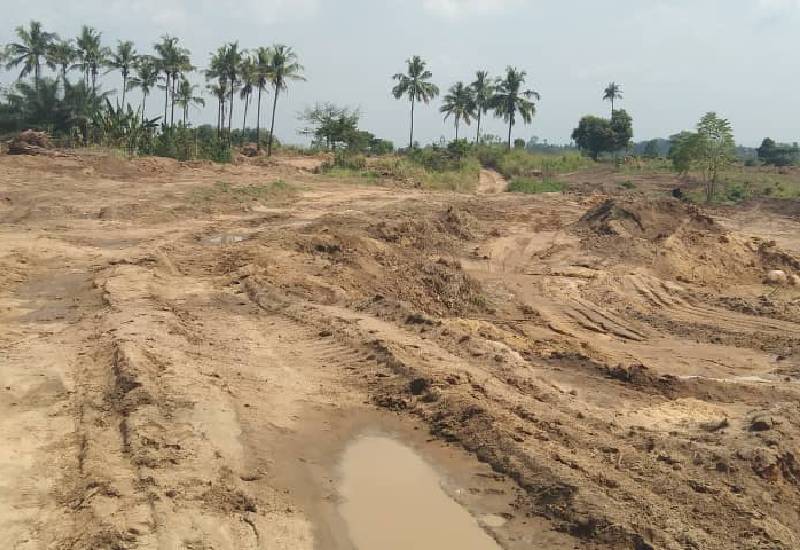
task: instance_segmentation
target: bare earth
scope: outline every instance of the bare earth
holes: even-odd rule
[[[479,196],[338,183],[312,173],[314,159],[286,159],[267,167],[183,164],[157,158],[128,161],[100,156],[68,158],[0,157],[0,500],[0,538],[5,549],[296,549],[352,547],[337,509],[337,464],[348,440],[365,430],[391,433],[436,465],[458,500],[477,517],[503,517],[484,526],[503,548],[800,549],[800,286],[763,284],[770,268],[800,275],[800,212],[759,206],[703,212],[673,200],[602,195],[588,182],[580,193],[525,197],[501,192],[505,182],[483,173]]]

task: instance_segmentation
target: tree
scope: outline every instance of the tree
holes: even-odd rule
[[[136,62],[138,57],[134,45],[132,41],[118,41],[117,47],[108,60],[108,65],[111,70],[119,70],[123,78],[122,99],[122,106],[124,107],[126,103],[126,94],[129,74]]]
[[[304,67],[298,63],[298,57],[291,47],[279,44],[273,46],[270,51],[270,60],[268,72],[270,81],[272,85],[274,93],[271,125],[268,144],[268,156],[271,156],[274,136],[274,127],[276,110],[279,93],[288,89],[288,83],[291,81],[301,81],[306,79],[303,75]]]
[[[128,80],[128,89],[139,88],[142,94],[141,113],[144,118],[146,115],[146,100],[150,93],[157,85],[159,74],[155,60],[149,56],[140,56],[137,60],[134,67],[136,74]]]
[[[458,133],[460,122],[463,120],[468,126],[476,113],[476,105],[473,90],[460,81],[450,88],[445,96],[440,112],[445,113],[445,121],[452,115],[455,123],[455,140],[458,140]]]
[[[182,107],[183,111],[183,123],[184,127],[188,127],[188,112],[190,106],[205,106],[205,100],[200,96],[195,95],[197,86],[192,84],[184,77],[183,77],[178,85],[175,100],[179,107]]]
[[[476,71],[476,77],[471,85],[474,95],[477,119],[477,124],[476,143],[480,143],[480,130],[482,114],[486,114],[489,108],[496,89],[496,80],[490,78],[487,71]]]
[[[757,149],[758,157],[765,165],[782,166],[789,166],[797,163],[800,156],[800,148],[796,143],[792,145],[777,143],[770,138],[765,138],[762,142],[761,146]]]
[[[209,92],[217,98],[218,102],[217,125],[217,136],[220,137],[223,127],[224,127],[225,113],[224,107],[227,95],[227,81],[223,79],[219,79],[216,83],[207,85],[206,87]]]
[[[633,136],[632,119],[628,113],[624,110],[617,110],[612,113],[610,124],[614,138],[613,145],[613,151],[617,151],[627,149]]]
[[[57,35],[43,30],[40,21],[31,21],[28,29],[18,25],[14,32],[19,40],[8,45],[7,52],[9,58],[5,69],[10,70],[22,64],[22,69],[19,75],[20,80],[32,72],[34,75],[35,87],[38,88],[41,77],[41,67],[43,60],[47,60],[47,54]]]
[[[530,124],[535,114],[535,101],[540,100],[540,96],[537,92],[523,88],[527,73],[510,66],[506,70],[506,76],[498,82],[491,104],[496,116],[503,118],[508,125],[508,149],[511,150],[511,137],[512,129],[516,122],[517,113],[523,119],[524,124]]]
[[[594,116],[586,116],[581,119],[577,128],[575,128],[572,134],[572,138],[581,150],[588,152],[594,160],[598,159],[601,152],[614,150],[615,144],[615,137],[610,120]]]
[[[692,167],[693,163],[702,157],[702,137],[698,133],[685,131],[670,137],[670,147],[668,157],[673,163],[674,170],[684,176],[688,174]]]
[[[101,46],[101,33],[97,32],[93,27],[83,25],[79,36],[76,41],[79,63],[74,67],[84,71],[84,82],[88,85],[91,81],[91,90],[96,95],[97,87],[96,79],[101,66],[105,63],[109,51]]]
[[[243,114],[242,135],[244,135],[248,110],[252,94],[254,89],[257,85],[257,61],[253,58],[248,56],[243,59],[240,67],[241,81],[240,98],[244,104]]]
[[[345,144],[349,148],[355,143],[366,136],[359,135],[358,125],[360,118],[359,110],[352,110],[346,107],[339,107],[332,103],[318,103],[312,108],[308,108],[300,115],[300,119],[306,122],[307,126],[300,132],[312,136],[317,144],[324,144],[327,149],[336,150],[337,144]],[[369,145],[368,141],[362,145],[366,149]]]
[[[647,142],[644,149],[643,154],[644,158],[651,159],[655,159],[659,158],[660,154],[658,144],[658,140],[653,139]]]
[[[51,44],[47,53],[48,65],[59,71],[63,83],[66,81],[68,71],[77,60],[77,52],[70,40],[60,40]]]
[[[603,100],[606,101],[610,101],[611,105],[611,112],[613,117],[614,109],[614,104],[615,100],[623,98],[622,91],[621,86],[620,86],[614,82],[610,82],[604,91]]]
[[[735,144],[731,125],[728,120],[717,116],[715,112],[709,112],[702,118],[697,127],[697,132],[701,138],[702,148],[702,160],[706,182],[706,201],[710,202],[715,197],[719,173],[730,164],[734,158]]]
[[[429,81],[432,77],[432,72],[426,69],[426,63],[420,56],[416,55],[407,61],[407,73],[396,73],[393,77],[398,83],[392,90],[393,97],[398,100],[407,95],[411,103],[411,116],[409,146],[409,150],[413,149],[414,119],[415,104],[418,102],[423,102],[427,104],[435,97],[439,95],[439,90],[437,86]]]
[[[271,68],[271,52],[269,48],[263,47],[259,47],[255,53],[255,67],[256,85],[258,90],[257,105],[257,116],[256,135],[257,151],[260,152],[261,148],[260,134],[261,106],[262,92],[264,92],[270,80]]]
[[[164,101],[164,114],[163,125],[167,126],[167,117],[169,109],[169,100],[172,96],[172,104],[170,120],[170,125],[174,125],[175,88],[181,75],[193,69],[189,59],[189,50],[180,46],[178,38],[167,35],[163,35],[160,43],[153,45],[156,52],[155,63],[158,71],[163,74],[165,96]]]

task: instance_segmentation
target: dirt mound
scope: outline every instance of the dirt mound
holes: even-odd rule
[[[248,143],[244,145],[240,150],[240,154],[247,157],[254,157],[259,156],[260,152],[256,143]]]
[[[673,235],[680,229],[686,228],[705,231],[718,231],[714,221],[703,213],[696,207],[676,200],[662,199],[658,201],[609,199],[587,211],[575,226],[579,231],[590,232],[600,235],[613,235],[625,237],[638,237],[650,240],[662,239]]]
[[[49,138],[47,134],[43,132],[39,132],[31,130],[26,130],[21,133],[11,141],[8,147],[8,154],[15,155],[35,155],[50,154],[52,146]]]

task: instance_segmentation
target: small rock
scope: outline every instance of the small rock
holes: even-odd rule
[[[766,283],[774,285],[783,285],[787,283],[788,279],[786,273],[782,270],[770,270],[766,276]]]
[[[750,425],[750,431],[757,432],[763,432],[772,429],[773,424],[772,419],[768,416],[761,415],[753,418]]]

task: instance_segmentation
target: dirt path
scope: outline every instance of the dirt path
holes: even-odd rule
[[[792,258],[748,236],[778,226],[788,249],[793,250],[791,218],[764,223],[743,215],[709,227],[685,210],[661,212],[653,201],[635,212],[650,237],[620,215],[598,228],[578,220],[599,203],[594,196],[509,197],[495,172],[481,173],[481,197],[337,183],[292,167],[202,167],[146,159],[127,164],[105,159],[0,159],[0,439],[0,533],[13,549],[353,548],[338,509],[337,465],[348,442],[361,433],[390,433],[442,471],[452,496],[476,516],[502,519],[483,526],[503,548],[797,548],[799,523],[800,288],[765,288],[760,275],[777,261],[791,272]]]
[[[500,193],[506,191],[508,186],[508,183],[502,175],[493,170],[485,169],[481,169],[478,190],[478,194],[491,194]]]

